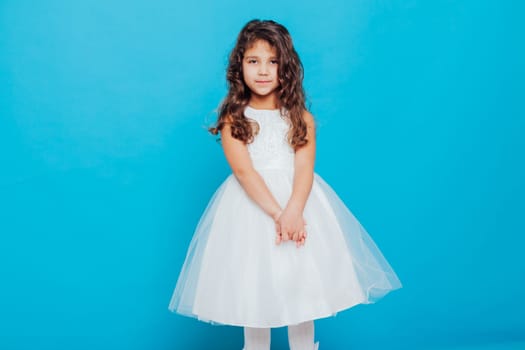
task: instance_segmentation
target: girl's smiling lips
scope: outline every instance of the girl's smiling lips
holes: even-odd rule
[[[255,80],[256,83],[270,83],[273,81],[269,80]]]

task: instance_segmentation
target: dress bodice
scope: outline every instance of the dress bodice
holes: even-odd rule
[[[285,169],[289,170],[293,169],[293,164],[295,152],[288,142],[287,137],[289,129],[289,123],[283,116],[280,110],[273,110],[255,109],[248,106],[245,110],[245,116],[250,119],[258,123],[259,127],[258,133],[254,137],[253,142],[247,145],[254,166],[256,170],[277,169]]]

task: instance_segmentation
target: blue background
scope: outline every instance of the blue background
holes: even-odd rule
[[[524,180],[525,176],[525,91],[524,1],[274,1],[258,2],[201,0],[181,3],[170,1],[0,1],[0,273],[0,349],[242,349],[242,330],[234,327],[214,326],[168,312],[167,307],[195,225],[212,193],[230,172],[220,147],[204,128],[215,120],[215,109],[224,95],[226,58],[242,25],[252,18],[275,19],[289,28],[305,67],[305,86],[318,126],[318,153],[316,171],[328,181],[364,225],[400,277],[404,287],[372,305],[361,305],[316,323],[316,336],[323,349],[416,349],[525,340]],[[286,330],[274,330],[273,349],[286,349]]]

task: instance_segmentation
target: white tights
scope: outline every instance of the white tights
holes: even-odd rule
[[[288,335],[290,350],[314,350],[314,321],[308,321],[306,322],[295,325],[288,326]],[[270,338],[271,328],[258,328],[244,327],[244,350],[270,350]]]

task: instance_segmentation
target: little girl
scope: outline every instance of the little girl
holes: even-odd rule
[[[313,117],[305,108],[305,95],[302,84],[303,68],[286,27],[272,21],[252,20],[244,26],[230,55],[227,76],[229,91],[220,108],[217,124],[209,130],[214,134],[220,133],[223,150],[233,172],[215,192],[197,226],[169,306],[172,311],[212,323],[244,327],[244,350],[270,350],[270,330],[274,327],[288,326],[289,345],[291,350],[315,350],[319,344],[314,342],[314,320],[330,316],[356,305],[372,303],[401,286],[399,279],[365,230],[332,189],[314,171],[315,145],[315,127]]]

